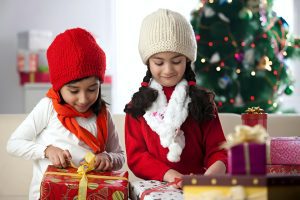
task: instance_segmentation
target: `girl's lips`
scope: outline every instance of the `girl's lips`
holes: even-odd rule
[[[77,105],[77,108],[81,109],[79,110],[83,110],[87,109],[88,105],[82,105],[84,106],[80,105]]]
[[[163,76],[163,78],[169,79],[175,77],[175,75],[173,76]]]

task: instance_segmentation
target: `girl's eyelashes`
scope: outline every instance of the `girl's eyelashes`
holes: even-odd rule
[[[181,61],[172,61],[172,63],[176,65],[181,63]]]
[[[79,92],[77,90],[68,90],[71,92],[69,93],[76,94]]]
[[[94,92],[98,89],[88,89],[89,92]]]
[[[163,62],[159,63],[155,63],[154,61],[155,65],[160,66],[164,65],[163,64]]]
[[[96,92],[94,91],[98,90],[98,88],[93,88],[86,90],[89,92]],[[78,90],[69,90],[69,92],[73,94],[76,94],[80,91]]]
[[[172,64],[176,65],[181,63],[181,61],[172,61]],[[155,65],[160,66],[164,65],[164,63],[162,62],[160,63],[155,63]]]

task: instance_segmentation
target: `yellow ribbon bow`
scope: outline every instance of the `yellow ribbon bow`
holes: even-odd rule
[[[252,107],[248,108],[245,112],[248,114],[261,114],[265,113],[264,110],[259,107]]]
[[[269,137],[269,136],[264,127],[260,125],[256,125],[253,127],[245,125],[239,125],[235,127],[235,132],[233,133],[228,134],[226,138],[227,142],[221,146],[223,147],[227,149],[228,149],[236,145],[241,144],[245,142],[252,142],[262,144],[266,142]]]
[[[87,195],[87,191],[88,181],[86,173],[90,171],[94,170],[95,160],[95,156],[92,152],[88,152],[85,156],[85,161],[78,167],[77,172],[80,176],[81,174],[81,179],[79,183],[78,198],[78,200],[85,200]],[[77,168],[74,164],[70,163],[72,164],[72,167]]]

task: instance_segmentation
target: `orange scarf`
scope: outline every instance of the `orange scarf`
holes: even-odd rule
[[[75,118],[76,117],[81,117],[88,118],[94,113],[90,110],[84,113],[81,113],[77,111],[71,106],[67,104],[60,104],[60,98],[59,93],[52,88],[51,87],[47,93],[47,97],[51,98],[53,103],[54,108],[58,114],[57,115],[58,118],[64,126],[66,128],[72,133],[79,139],[87,144],[95,153],[102,152],[105,150],[105,146],[107,139],[107,111],[105,106],[103,106],[100,112],[97,117],[97,138],[91,133],[87,130],[79,125]]]

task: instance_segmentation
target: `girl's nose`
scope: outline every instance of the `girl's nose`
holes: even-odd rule
[[[171,73],[173,72],[173,67],[171,63],[167,62],[166,65],[165,69],[165,73],[168,73],[166,74]]]
[[[88,97],[83,91],[79,96],[78,100],[79,102],[79,103],[83,104],[87,102],[88,101]]]

